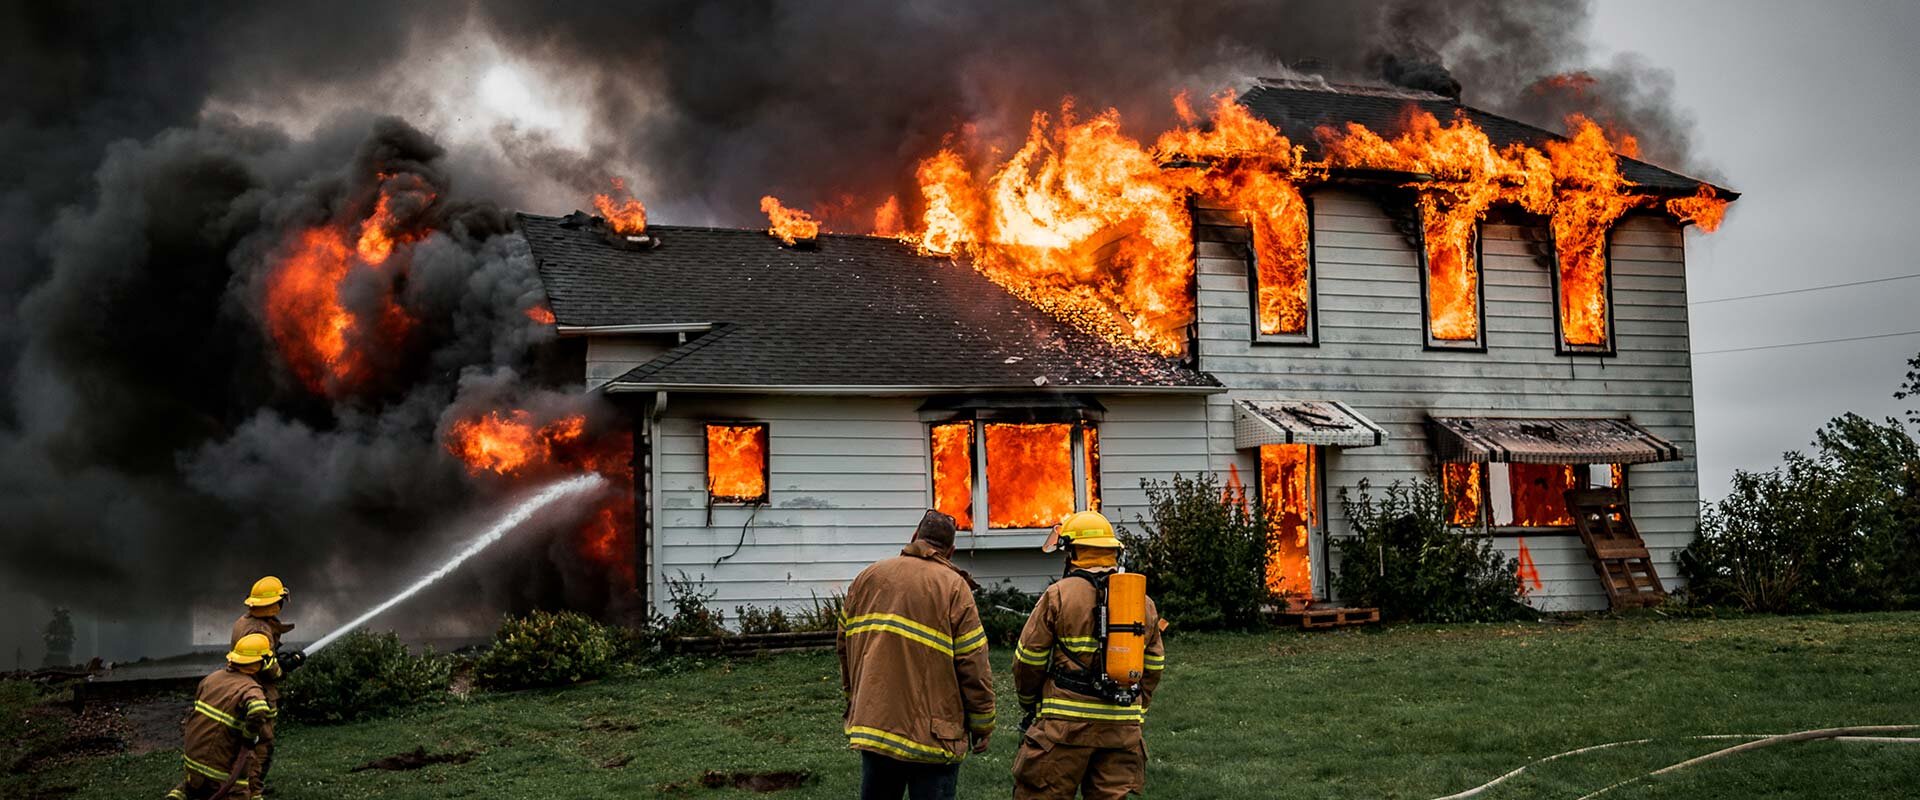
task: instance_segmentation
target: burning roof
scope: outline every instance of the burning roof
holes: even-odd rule
[[[1173,359],[1126,348],[1068,325],[1009,293],[964,263],[919,255],[912,244],[886,237],[820,234],[811,250],[786,247],[765,231],[657,225],[647,227],[660,246],[640,251],[610,245],[595,218],[583,214],[562,218],[521,214],[518,220],[538,265],[557,323],[564,327],[645,324],[712,324],[716,327],[614,381],[626,387],[688,388],[706,386],[819,387],[925,387],[1028,390],[1052,387],[1182,388],[1205,392],[1219,383]]]

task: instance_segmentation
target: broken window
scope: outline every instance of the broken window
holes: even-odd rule
[[[1441,466],[1441,482],[1450,526],[1475,527],[1490,517],[1492,528],[1530,528],[1571,527],[1574,521],[1566,506],[1564,493],[1572,489],[1615,487],[1625,488],[1626,474],[1623,464],[1598,464],[1448,463]]]
[[[1305,199],[1289,184],[1270,191],[1244,193],[1247,197],[1257,199],[1260,204],[1248,210],[1253,242],[1250,252],[1250,273],[1255,341],[1294,344],[1313,344],[1316,332],[1310,235],[1311,227],[1310,210]]]
[[[1313,591],[1310,549],[1310,533],[1318,525],[1320,497],[1317,447],[1296,444],[1262,445],[1259,450],[1260,499],[1264,512],[1275,522],[1271,535],[1275,537],[1277,547],[1269,562],[1267,580],[1269,587],[1279,594],[1310,597]]]
[[[1609,354],[1613,352],[1613,321],[1610,293],[1610,258],[1606,233],[1602,231],[1596,234],[1579,236],[1577,242],[1556,240],[1556,253],[1558,268],[1555,272],[1554,287],[1557,304],[1556,325],[1559,337],[1559,351],[1564,354],[1594,353]]]
[[[1472,216],[1449,212],[1430,199],[1421,202],[1424,268],[1422,272],[1427,330],[1426,346],[1435,348],[1479,349],[1485,346],[1483,323],[1484,291],[1481,275],[1478,226]]]
[[[768,456],[769,426],[764,423],[710,423],[705,426],[707,461],[707,483],[710,503],[761,504],[768,502]]]
[[[978,530],[976,508],[983,508],[986,529],[1022,529],[1049,528],[1080,508],[1099,508],[1098,440],[1096,429],[1088,422],[1026,422],[954,421],[930,426],[932,486],[935,508],[954,516],[961,530]]]

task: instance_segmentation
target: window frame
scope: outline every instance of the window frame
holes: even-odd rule
[[[1493,469],[1496,465],[1509,466],[1509,462],[1480,462],[1479,479],[1481,494],[1479,515],[1480,523],[1476,525],[1455,525],[1448,521],[1447,527],[1460,531],[1477,531],[1483,534],[1506,536],[1577,535],[1577,529],[1574,525],[1533,527],[1495,524],[1493,495],[1491,490]],[[1611,474],[1617,475],[1617,486],[1600,488],[1620,488],[1631,499],[1631,464],[1607,463]],[[1442,500],[1450,506],[1451,496],[1446,490],[1449,485],[1445,478],[1445,462],[1441,462],[1438,469]],[[1591,470],[1597,464],[1576,464],[1572,466],[1586,470],[1588,475],[1587,486],[1592,489]],[[1511,482],[1507,490],[1511,493]]]
[[[1484,221],[1475,221],[1470,247],[1477,274],[1475,290],[1476,320],[1476,337],[1472,340],[1446,340],[1436,338],[1432,333],[1430,260],[1424,215],[1416,203],[1415,209],[1416,223],[1420,232],[1418,252],[1418,269],[1420,280],[1420,302],[1423,350],[1430,351],[1484,353],[1488,351],[1488,329],[1486,311],[1486,282],[1487,273],[1484,246]],[[1558,291],[1556,287],[1554,313],[1556,324],[1559,317],[1558,304]],[[1556,274],[1558,270],[1556,255]]]
[[[762,506],[771,504],[771,461],[772,449],[771,424],[765,421],[726,419],[702,419],[703,463],[704,492],[707,496],[707,507],[726,506]],[[711,454],[711,429],[715,427],[740,428],[759,428],[762,432],[764,444],[761,461],[762,493],[758,498],[747,498],[731,496],[718,496],[713,493]]]
[[[964,424],[970,426],[970,460],[973,480],[970,511],[973,525],[960,531],[976,536],[975,543],[994,541],[997,537],[1018,538],[1017,542],[1009,541],[1006,546],[1023,546],[1032,534],[1048,532],[1051,527],[993,527],[988,488],[988,453],[984,426],[994,424],[1056,424],[1069,426],[1070,458],[1070,479],[1073,490],[1073,510],[1099,507],[1104,489],[1099,463],[1098,422],[1092,419],[1021,419],[976,415],[958,418],[927,421],[924,426],[928,508],[936,508],[938,493],[935,484],[938,475],[933,468],[933,430],[939,426]],[[1091,453],[1087,445],[1089,431],[1095,443]]]
[[[1603,234],[1602,260],[1605,307],[1606,345],[1576,345],[1566,342],[1562,306],[1563,301],[1562,286],[1563,266],[1560,257],[1560,241],[1549,231],[1551,257],[1550,306],[1554,329],[1555,356],[1580,356],[1613,357],[1618,355],[1618,332],[1614,294],[1615,280],[1613,258],[1613,226]]]
[[[1304,330],[1298,333],[1265,333],[1260,329],[1259,297],[1260,283],[1257,235],[1251,214],[1248,212],[1248,238],[1246,250],[1248,328],[1253,345],[1288,347],[1318,347],[1320,343],[1318,332],[1318,279],[1315,209],[1313,195],[1301,192],[1305,212],[1307,233],[1306,240],[1307,259],[1306,270],[1307,298]]]

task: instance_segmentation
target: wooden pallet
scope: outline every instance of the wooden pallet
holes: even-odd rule
[[[1567,505],[1613,609],[1658,605],[1666,599],[1666,593],[1649,552],[1632,519],[1628,502],[1621,491],[1611,488],[1570,490],[1565,493]]]
[[[1289,608],[1276,614],[1284,623],[1297,623],[1303,629],[1312,630],[1325,629],[1378,623],[1380,619],[1379,608],[1369,608],[1308,607],[1308,608]]]

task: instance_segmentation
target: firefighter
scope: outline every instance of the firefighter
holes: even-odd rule
[[[183,724],[185,778],[165,796],[169,800],[211,800],[215,798],[260,797],[260,787],[248,779],[254,746],[271,735],[270,724],[276,712],[268,704],[264,689],[255,676],[273,665],[274,658],[268,637],[262,634],[249,634],[236,643],[227,655],[227,663],[199,682],[193,707]]]
[[[1014,681],[1022,714],[1022,741],[1014,761],[1015,798],[1073,798],[1077,791],[1090,800],[1123,797],[1144,792],[1146,755],[1141,730],[1143,719],[1164,667],[1161,620],[1151,599],[1143,598],[1144,659],[1137,685],[1118,685],[1099,668],[1107,643],[1098,638],[1103,627],[1096,627],[1096,606],[1104,602],[1106,577],[1118,572],[1118,556],[1122,549],[1110,522],[1098,512],[1084,511],[1065,519],[1043,550],[1064,549],[1068,560],[1067,576],[1047,587],[1023,628],[1015,654]]]
[[[984,753],[995,724],[995,703],[984,630],[971,592],[977,587],[969,575],[952,563],[957,522],[949,515],[929,509],[900,555],[871,565],[856,577],[848,589],[836,642],[847,705],[843,727],[851,748],[862,751],[862,800],[899,800],[904,792],[914,800],[951,800],[957,791],[958,765],[969,752]]]
[[[258,635],[266,637],[273,652],[281,653],[281,636],[296,626],[278,619],[291,592],[278,577],[267,576],[255,581],[244,603],[248,610],[232,624],[230,642],[235,648],[245,636]],[[256,674],[271,708],[277,713],[280,708],[280,680],[304,662],[304,652],[295,650],[276,657]],[[272,721],[270,721],[250,762],[249,785],[253,787],[256,797],[263,790],[273,757]]]

